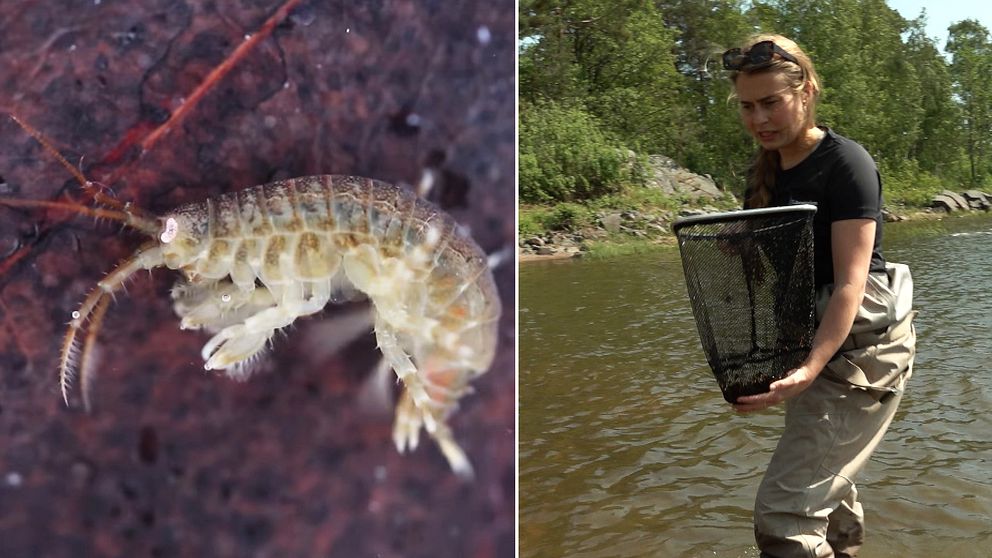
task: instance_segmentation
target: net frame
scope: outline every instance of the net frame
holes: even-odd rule
[[[739,396],[766,392],[772,382],[782,378],[805,359],[811,349],[815,326],[815,308],[813,278],[813,244],[812,223],[817,207],[808,203],[785,206],[731,211],[679,218],[672,227],[678,241],[688,293],[700,340],[708,363],[726,400],[734,403]],[[740,262],[728,272],[726,266],[716,278],[706,277],[714,268],[700,269],[700,261],[710,263],[698,252],[714,254],[713,249],[719,250],[723,256],[709,256],[714,262],[728,264],[738,258]],[[729,325],[714,321],[727,318],[727,308],[739,309],[746,297],[749,315]],[[764,274],[769,267],[775,272],[774,284],[780,286],[777,290],[764,283]],[[730,342],[716,338],[719,331],[734,333]],[[718,291],[727,301],[707,300],[707,290],[711,300]],[[736,249],[727,251],[720,243],[731,243]],[[747,342],[741,341],[740,331],[747,331]],[[798,232],[785,239],[781,233]],[[771,342],[769,331],[774,329],[775,339]]]

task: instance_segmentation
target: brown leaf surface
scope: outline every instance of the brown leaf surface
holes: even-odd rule
[[[70,314],[99,279],[142,241],[138,234],[62,211],[0,208],[0,556],[512,556],[514,547],[514,264],[507,260],[495,272],[504,308],[497,360],[453,418],[454,432],[477,468],[475,483],[459,482],[432,442],[402,456],[391,446],[391,412],[372,412],[355,401],[377,358],[373,336],[365,335],[329,356],[314,348],[312,328],[333,323],[342,310],[330,307],[320,318],[302,319],[277,340],[262,373],[241,384],[203,371],[199,351],[207,335],[180,331],[167,296],[176,275],[165,269],[139,275],[111,308],[101,334],[94,413],[64,407],[56,386],[57,351]],[[55,2],[14,1],[0,3],[0,110],[13,112],[45,134],[68,160],[121,198],[156,213],[242,187],[282,178],[324,173],[363,175],[410,186],[430,167],[437,178],[431,197],[468,229],[485,252],[514,251],[514,3],[505,1],[231,1],[99,0]],[[26,133],[5,117],[0,122],[0,196],[41,200],[86,199],[76,182]]]

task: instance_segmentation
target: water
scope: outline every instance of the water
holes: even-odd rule
[[[677,249],[600,261],[526,263],[520,268],[520,544],[522,557],[756,557],[751,525],[753,496],[781,429],[781,409],[739,417],[724,402],[702,354],[685,291]],[[982,217],[886,225],[886,258],[911,265],[915,280],[919,352],[913,377],[894,423],[857,484],[865,507],[868,536],[861,558],[908,558],[930,556],[987,557],[992,541],[992,376],[988,363],[992,347],[992,218]]]

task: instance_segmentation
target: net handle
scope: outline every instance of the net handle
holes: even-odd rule
[[[817,209],[816,205],[810,204],[796,204],[784,206],[771,207],[715,213],[680,218],[673,223],[673,231],[677,234],[680,228],[690,225],[706,224],[764,216],[780,214],[797,213],[803,214],[807,213],[811,215],[815,213]]]

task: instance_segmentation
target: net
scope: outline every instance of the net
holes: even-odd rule
[[[706,215],[680,219],[672,225],[679,244],[688,293],[704,353],[726,401],[733,402],[740,396],[767,392],[770,384],[800,364],[810,352],[815,326],[812,219],[817,207],[810,205],[794,205]]]

